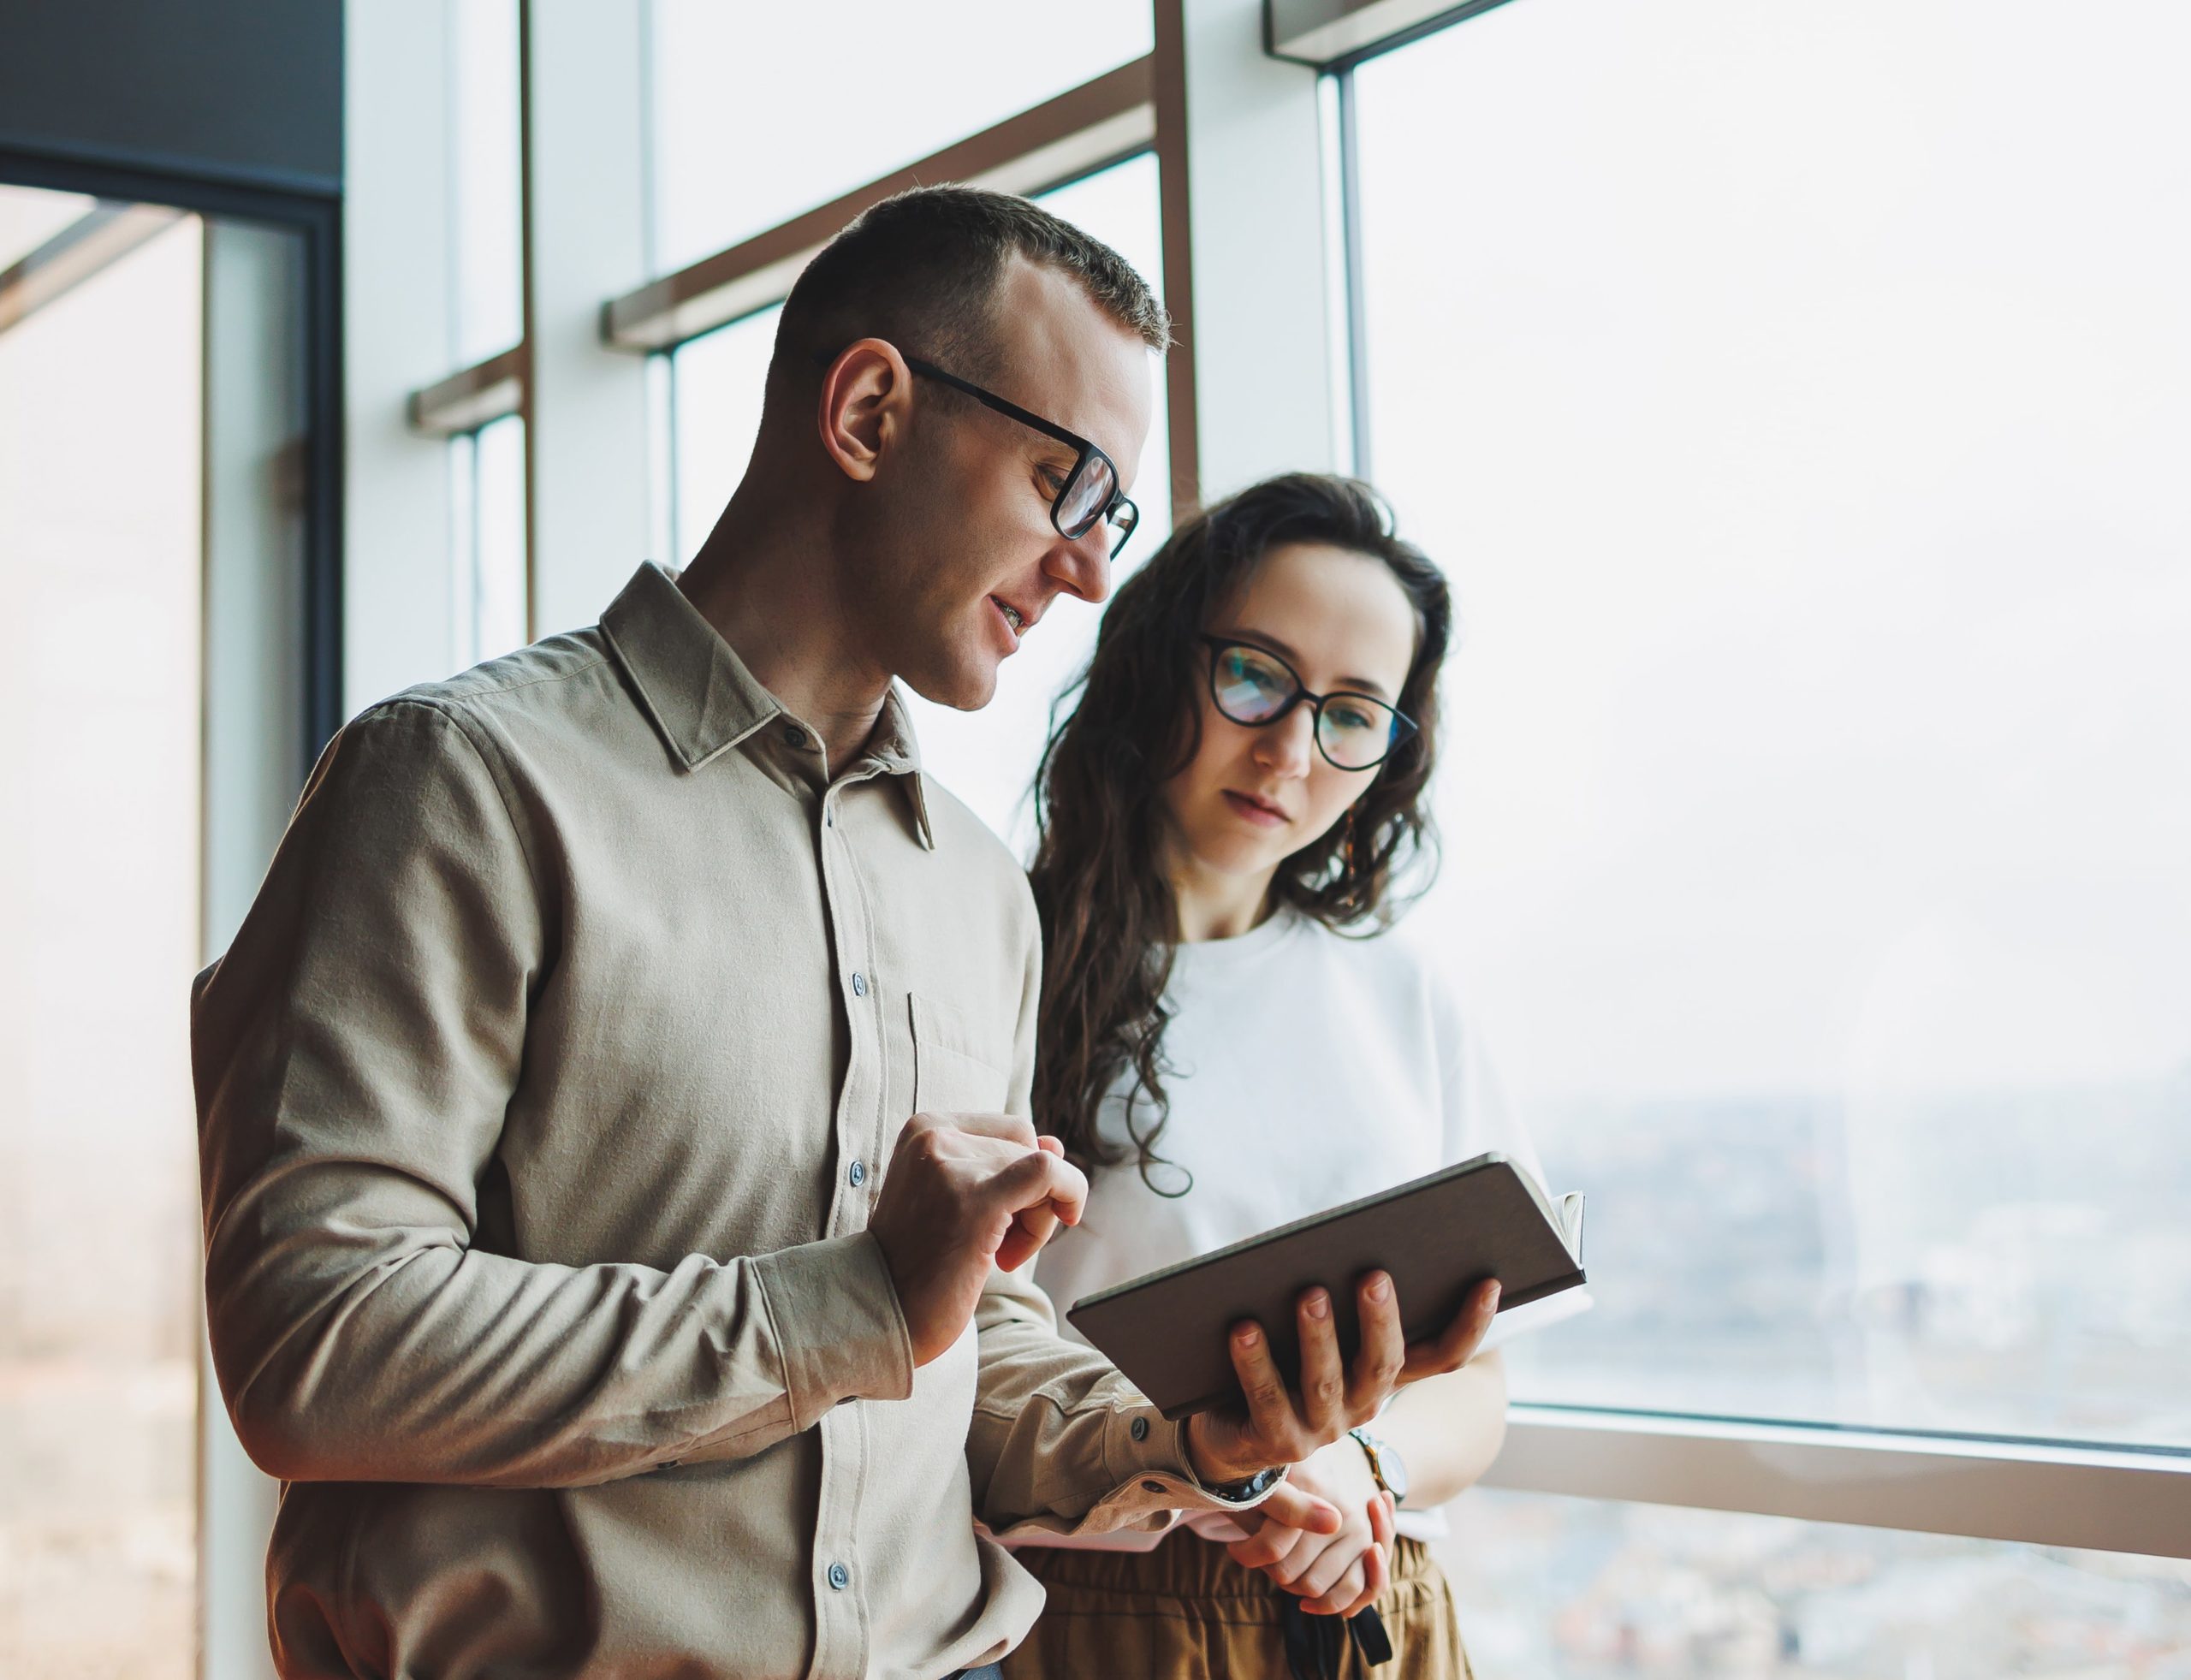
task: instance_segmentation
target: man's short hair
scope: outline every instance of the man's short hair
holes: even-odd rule
[[[868,209],[836,235],[800,274],[783,309],[773,352],[772,371],[808,368],[860,338],[875,335],[977,380],[995,370],[995,314],[1004,274],[1012,256],[1065,273],[1112,319],[1160,352],[1171,341],[1168,314],[1137,270],[1112,248],[1024,198],[969,186],[911,188]]]

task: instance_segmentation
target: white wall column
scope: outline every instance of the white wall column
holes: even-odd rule
[[[1316,74],[1304,66],[1270,59],[1262,51],[1262,0],[1176,0],[1184,15],[1199,458],[1202,498],[1206,503],[1279,471],[1333,468],[1333,390]]]
[[[448,675],[454,667],[450,478],[447,442],[415,435],[407,428],[407,395],[449,375],[451,347],[451,33],[442,0],[378,0],[346,8],[346,149],[343,246],[345,394],[344,709],[347,715],[407,685]]]
[[[528,0],[528,312],[532,347],[529,424],[534,631],[538,635],[592,623],[647,552],[650,530],[647,386],[644,358],[605,347],[599,335],[602,305],[646,281],[644,8],[638,0]]]

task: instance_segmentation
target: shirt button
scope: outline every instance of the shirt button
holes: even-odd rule
[[[797,725],[787,724],[783,729],[782,738],[788,745],[797,747],[804,745],[805,739],[802,730]]]
[[[852,988],[856,997],[864,997],[867,990],[867,982],[864,975],[856,971],[852,977]]]
[[[843,1590],[848,1586],[850,1578],[849,1571],[842,1563],[833,1563],[828,1568],[827,1578],[832,1589]]]
[[[1131,1421],[1131,1439],[1137,1442],[1145,1441],[1149,1434],[1149,1427],[1148,1420],[1144,1417],[1136,1417]]]
[[[850,1183],[855,1187],[862,1185],[867,1176],[867,1170],[863,1161],[856,1160],[850,1166],[848,1175]]]

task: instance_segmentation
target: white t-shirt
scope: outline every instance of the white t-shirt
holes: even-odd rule
[[[1526,1132],[1505,1110],[1476,1040],[1437,963],[1399,931],[1361,940],[1337,934],[1311,920],[1281,911],[1246,935],[1179,947],[1165,999],[1173,1013],[1161,1044],[1170,1111],[1153,1148],[1161,1161],[1149,1174],[1164,1191],[1192,1184],[1185,1196],[1162,1196],[1145,1183],[1133,1160],[1096,1173],[1082,1224],[1057,1232],[1039,1258],[1036,1278],[1062,1313],[1082,1296],[1494,1149],[1543,1179]],[[1098,1122],[1105,1137],[1125,1140],[1129,1076],[1102,1107]],[[1442,1511],[1402,1509],[1398,1532],[1425,1540],[1446,1533]],[[1161,1535],[1092,1536],[1079,1544],[1139,1551]],[[1195,1529],[1213,1539],[1238,1536],[1230,1520],[1214,1513],[1192,1519]],[[1527,1326],[1502,1313],[1486,1346]],[[1137,1119],[1145,1132],[1154,1113],[1144,1092]]]

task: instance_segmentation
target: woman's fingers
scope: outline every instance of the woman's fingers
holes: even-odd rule
[[[1381,1490],[1369,1504],[1368,1513],[1372,1540],[1382,1546],[1389,1546],[1393,1543],[1396,1535],[1396,1521],[1395,1503],[1390,1494]]]
[[[1371,1606],[1384,1592],[1389,1582],[1389,1567],[1386,1547],[1373,1544],[1345,1561],[1327,1582],[1320,1579],[1325,1571],[1311,1569],[1293,1590],[1314,1594],[1305,1599],[1302,1607],[1305,1613],[1350,1617]]]
[[[1375,1549],[1359,1527],[1335,1539],[1316,1557],[1305,1562],[1292,1580],[1293,1589],[1309,1598],[1320,1600],[1337,1597],[1339,1601],[1350,1601],[1359,1594],[1359,1573],[1363,1558]],[[1353,1590],[1339,1598],[1333,1591],[1351,1576],[1357,1582]]]
[[[1340,1607],[1359,1600],[1365,1580],[1365,1559],[1375,1552],[1375,1547],[1349,1556],[1343,1553],[1335,1557],[1328,1555],[1301,1576],[1293,1589],[1304,1596],[1303,1611],[1317,1614],[1337,1614]]]
[[[1363,1557],[1363,1584],[1360,1594],[1351,1603],[1339,1605],[1334,1612],[1343,1617],[1350,1617],[1371,1606],[1385,1591],[1389,1582],[1388,1548],[1381,1545],[1371,1548]]]
[[[1343,1555],[1345,1548],[1334,1537],[1306,1535],[1286,1554],[1263,1570],[1276,1584],[1290,1591],[1301,1592],[1306,1590],[1299,1584],[1323,1558],[1337,1548]]]
[[[1273,1524],[1314,1535],[1331,1535],[1339,1532],[1345,1522],[1339,1508],[1289,1481],[1281,1481],[1251,1513],[1268,1525]]]
[[[1245,1540],[1233,1540],[1224,1546],[1232,1560],[1244,1568],[1270,1568],[1302,1543],[1302,1529],[1290,1529],[1283,1523],[1265,1523]],[[1243,1516],[1253,1516],[1253,1511],[1243,1511]]]

